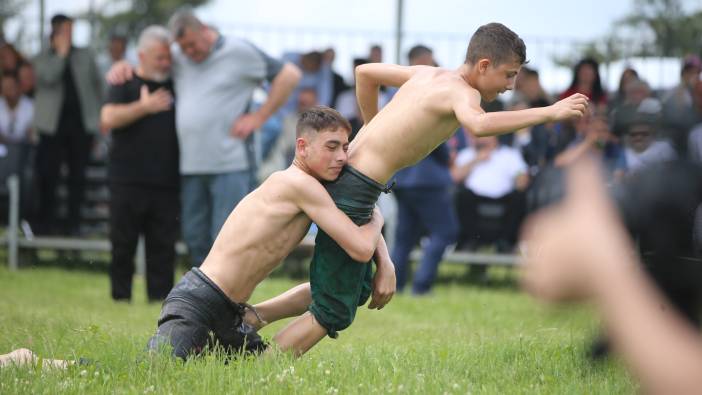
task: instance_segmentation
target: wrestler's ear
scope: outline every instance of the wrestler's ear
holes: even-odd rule
[[[481,58],[477,63],[477,67],[478,71],[482,74],[486,72],[491,63],[490,59],[485,58]]]
[[[309,144],[308,143],[304,136],[301,136],[296,138],[296,155],[297,155],[304,158],[307,154],[306,150]]]

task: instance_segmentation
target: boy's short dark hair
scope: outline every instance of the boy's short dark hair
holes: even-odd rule
[[[324,106],[314,106],[307,110],[306,110],[301,114],[296,127],[296,136],[299,137],[303,134],[309,132],[320,132],[325,130],[334,131],[341,129],[345,130],[349,135],[352,129],[349,121],[342,116],[339,112],[331,108]]]
[[[498,65],[512,61],[517,61],[520,65],[526,63],[526,48],[522,39],[514,32],[502,24],[498,23],[489,23],[478,28],[471,38],[466,55],[466,63],[475,64],[481,59],[489,59],[494,65]]]

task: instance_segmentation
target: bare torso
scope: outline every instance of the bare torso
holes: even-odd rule
[[[287,169],[273,174],[255,190],[245,197],[236,207],[228,217],[201,268],[204,273],[211,279],[235,302],[246,302],[250,297],[254,289],[299,243],[307,233],[310,225],[310,219],[294,202],[294,189],[289,186],[293,177],[308,177],[312,181],[317,182],[310,176],[292,165]]]
[[[438,68],[428,68],[417,73],[401,86],[393,98],[358,134],[350,146],[348,163],[369,177],[381,183],[387,183],[394,173],[403,168],[414,164],[422,159],[453,134],[459,125],[451,106],[451,97],[458,92],[474,96],[479,104],[480,97],[478,92],[467,84],[457,72]]]

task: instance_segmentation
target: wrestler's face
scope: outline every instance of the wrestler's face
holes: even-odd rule
[[[479,84],[478,88],[484,101],[492,101],[496,99],[498,95],[508,90],[512,90],[515,84],[516,78],[522,65],[517,61],[507,62],[496,65],[488,59],[481,59],[478,65],[479,76]]]
[[[348,138],[348,132],[343,129],[338,129],[334,130],[326,130],[315,133],[306,133],[297,140],[304,139],[303,142],[298,143],[299,154],[306,165],[311,175],[320,180],[333,181],[338,177],[347,160],[347,152],[349,143]]]

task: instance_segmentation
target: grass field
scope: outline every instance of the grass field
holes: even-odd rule
[[[96,360],[97,364],[61,371],[11,367],[0,371],[0,394],[110,393],[205,394],[294,394],[401,393],[438,394],[493,393],[500,394],[633,393],[638,387],[617,362],[591,364],[585,357],[589,341],[598,327],[588,309],[564,308],[556,311],[543,309],[512,286],[485,287],[445,281],[438,286],[433,296],[422,298],[398,296],[381,312],[361,309],[353,325],[336,340],[326,339],[298,361],[284,355],[274,358],[238,360],[226,365],[214,355],[182,364],[169,358],[146,358],[142,351],[154,328],[160,306],[144,302],[144,283],[139,278],[135,285],[135,301],[130,305],[113,303],[108,296],[109,285],[107,274],[54,268],[27,268],[14,273],[0,267],[0,353],[27,346],[43,357],[64,358],[84,357]],[[253,303],[283,291],[297,282],[275,277],[264,282],[253,296]],[[284,323],[278,323],[264,329],[261,334],[270,338]]]

